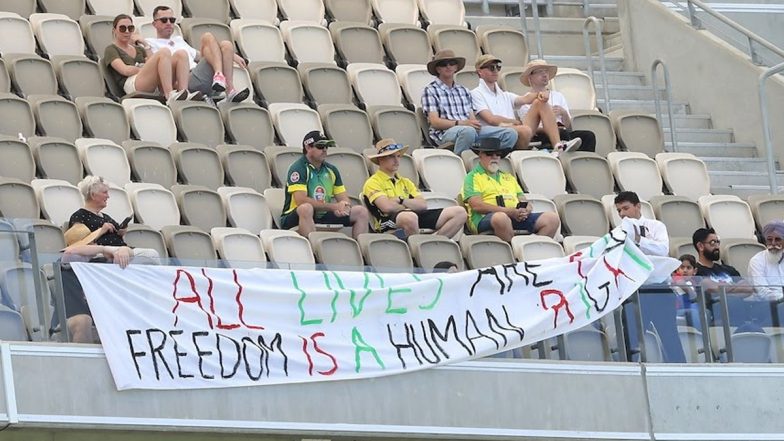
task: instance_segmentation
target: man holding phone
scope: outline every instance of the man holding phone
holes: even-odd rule
[[[553,237],[561,224],[557,214],[551,212],[533,213],[515,176],[500,170],[500,162],[512,149],[502,149],[499,139],[487,138],[475,144],[472,149],[479,157],[479,162],[475,168],[466,175],[461,195],[469,214],[468,227],[474,234],[492,230],[495,235],[507,242],[517,233],[525,232]]]

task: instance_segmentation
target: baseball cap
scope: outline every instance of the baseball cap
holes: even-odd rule
[[[335,142],[331,140],[318,131],[314,130],[306,134],[303,140],[303,148],[312,145],[319,144],[325,142],[329,143],[330,146],[334,146]]]

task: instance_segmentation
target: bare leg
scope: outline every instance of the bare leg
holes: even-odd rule
[[[530,141],[533,136],[533,132],[531,128],[525,125],[517,125],[512,127],[518,132],[518,138],[516,143],[515,148],[519,150],[524,150],[529,148]]]
[[[234,48],[233,43],[229,41],[222,41],[219,43],[223,70],[223,74],[225,78],[227,91],[230,92],[234,90],[233,78]]]
[[[398,228],[402,228],[407,236],[419,233],[419,220],[417,214],[411,211],[405,211],[399,213],[396,218],[395,222]]]
[[[450,207],[444,208],[436,223],[437,232],[435,233],[452,238],[461,230],[465,224],[467,217],[467,213],[463,207],[456,206],[454,207]]]
[[[135,89],[141,92],[154,92],[159,86],[163,96],[167,97],[173,89],[172,56],[168,50],[159,50],[146,62],[137,75],[135,81]]]
[[[201,48],[201,55],[208,63],[212,68],[214,73],[221,73],[226,74],[223,71],[223,65],[221,57],[221,51],[218,43],[213,34],[207,32],[202,35],[200,40]]]
[[[361,206],[353,206],[350,211],[350,218],[352,225],[352,235],[356,240],[360,234],[368,232],[368,228],[369,214],[366,208]]]
[[[560,225],[560,220],[557,214],[553,212],[543,212],[539,217],[536,222],[534,226],[535,234],[547,236],[554,237],[557,230]]]
[[[502,212],[494,212],[491,218],[491,224],[494,234],[501,239],[507,242],[510,242],[514,234],[512,223],[510,217],[506,214]]]
[[[92,334],[92,326],[93,322],[91,317],[86,314],[78,314],[67,319],[67,325],[71,338],[71,342],[76,343],[93,343]]]
[[[535,99],[526,115],[525,114],[524,125],[528,127],[535,132],[539,131],[539,125],[541,121],[544,132],[554,148],[561,140],[555,116],[549,104]]]
[[[188,85],[190,73],[190,69],[189,60],[186,52],[178,49],[173,56],[173,65],[175,80],[176,80],[175,85],[176,90],[188,90]]]
[[[297,230],[299,234],[307,238],[310,233],[315,230],[314,211],[313,207],[310,203],[306,203],[296,207],[296,212],[299,218],[299,222]]]

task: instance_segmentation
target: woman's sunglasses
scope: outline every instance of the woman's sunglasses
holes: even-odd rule
[[[127,33],[125,32],[133,33],[135,30],[135,26],[133,25],[120,25],[116,28],[122,33]]]

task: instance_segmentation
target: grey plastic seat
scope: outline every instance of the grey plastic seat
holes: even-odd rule
[[[13,88],[25,98],[31,95],[56,95],[58,90],[57,80],[54,69],[51,62],[34,54],[3,54],[8,72]]]
[[[6,66],[6,62],[0,58],[0,93],[9,93],[11,90],[11,82],[9,74]]]
[[[461,191],[466,174],[465,168],[461,158],[449,151],[437,149],[416,149],[411,154],[414,160],[420,177],[424,186],[431,191],[437,192],[450,197],[456,197]]]
[[[176,18],[182,16],[183,9],[181,0],[133,0],[136,8],[142,16],[147,16],[151,17],[156,6],[163,5],[167,6],[172,9],[173,14]]]
[[[475,89],[479,83],[479,79],[478,75],[476,71],[464,69],[456,74],[454,78],[457,83],[463,86],[469,90]]]
[[[223,185],[225,176],[219,156],[216,150],[204,145],[192,143],[175,143],[170,146],[170,150],[172,151],[178,171],[179,179],[183,184],[194,185],[202,185],[212,190],[214,190]]]
[[[228,25],[224,22],[207,18],[195,17],[193,18],[183,18],[180,24],[184,39],[193,47],[200,47],[200,41],[203,34],[208,32],[212,34],[218,42],[223,41],[233,41],[231,31]]]
[[[722,263],[735,267],[743,278],[749,276],[748,271],[748,264],[750,259],[756,254],[766,249],[764,245],[760,244],[756,239],[723,239],[720,248]]]
[[[60,87],[68,98],[72,100],[78,97],[103,97],[105,93],[103,77],[97,62],[83,57],[69,56],[71,57],[59,57],[54,64],[54,67],[58,83]]]
[[[690,153],[663,152],[656,155],[656,161],[660,171],[664,183],[672,194],[689,197],[694,200],[711,193],[711,183],[709,174],[705,162],[694,155]]]
[[[135,139],[157,142],[162,145],[167,146],[177,141],[177,130],[171,110],[166,106],[155,100],[149,99],[127,98],[122,100],[122,104]]]
[[[411,64],[425,64],[432,58],[433,54],[432,48],[426,31],[415,25],[396,23],[381,23],[379,26],[379,31],[382,42],[390,58],[396,65]]]
[[[514,256],[510,244],[493,235],[463,235],[458,242],[469,269],[479,269],[498,265],[515,263]]]
[[[518,150],[511,153],[509,156],[517,176],[521,183],[523,190],[529,193],[541,194],[552,199],[555,195],[566,193],[566,178],[561,164],[557,159],[545,152],[541,151]]]
[[[280,27],[281,32],[292,59],[297,63],[303,63],[320,62],[337,64],[335,61],[335,52],[333,43],[328,29],[325,27],[311,21],[295,20],[288,20],[281,22]]]
[[[336,147],[328,150],[327,161],[336,166],[340,172],[346,190],[351,195],[357,196],[361,194],[364,183],[368,178],[368,172],[364,158],[360,153],[346,148]]]
[[[84,201],[81,193],[77,187],[65,181],[50,179],[34,179],[30,183],[35,192],[44,219],[49,219],[54,225],[61,226],[67,222],[72,214],[83,206]]]
[[[83,129],[81,119],[78,111],[74,103],[63,98],[57,95],[30,95],[28,98],[33,111],[36,122],[37,131],[42,135],[62,138],[72,142],[82,137]]]
[[[755,220],[757,229],[761,231],[766,224],[773,220],[779,220],[784,219],[784,195],[758,194],[749,195],[747,200]]]
[[[503,60],[504,66],[524,67],[528,62],[528,46],[526,37],[520,30],[509,27],[501,26],[494,26],[483,25],[476,28],[476,34],[479,39],[481,47],[485,53],[491,54]]]
[[[48,221],[40,220],[24,220],[25,226],[18,229],[24,229],[27,231],[33,231],[35,235],[35,240],[36,250],[38,254],[39,264],[45,264],[54,262],[61,257],[61,251],[66,245],[62,229]],[[23,245],[29,247],[29,243]]]
[[[274,103],[269,106],[269,110],[274,126],[282,144],[292,146],[301,147],[304,136],[311,131],[316,130],[323,133],[323,128],[318,113],[314,110],[304,104],[292,103]]]
[[[355,63],[384,63],[384,50],[377,30],[365,24],[348,22],[341,22],[335,21],[328,26],[337,50],[337,53],[346,64]]]
[[[224,143],[225,135],[222,119],[218,110],[213,106],[205,102],[193,101],[179,101],[171,104],[170,107],[181,139],[185,142],[189,142],[202,144],[213,147]]]
[[[324,0],[324,4],[327,15],[337,21],[342,21],[366,24],[371,24],[372,18],[372,8],[370,4],[370,0]]]
[[[653,196],[649,201],[652,206],[657,219],[665,224],[669,235],[673,237],[690,237],[696,229],[705,227],[705,222],[698,204],[688,198],[684,197],[668,195]]]
[[[112,16],[123,13],[125,14],[132,15],[134,6],[133,0],[87,0],[88,9],[94,14],[99,15],[112,15]]]
[[[73,143],[60,138],[46,137],[30,137],[28,142],[36,162],[36,166],[38,173],[42,178],[53,179],[61,179],[75,185],[83,178],[83,166],[77,148]]]
[[[614,185],[614,181],[612,173],[606,159],[597,154],[589,152],[570,152],[559,156],[567,181],[574,192],[582,194],[586,194],[598,199],[605,195],[613,192]]]
[[[689,326],[679,326],[678,331],[679,339],[688,363],[706,363],[706,352],[704,346],[702,334],[696,329]]]
[[[616,151],[617,139],[610,118],[606,115],[596,110],[584,110],[576,109],[570,111],[572,118],[572,130],[586,130],[594,133],[596,140],[595,153],[600,155],[606,157],[608,153]]]
[[[222,22],[229,23],[230,9],[228,0],[182,0],[182,5],[184,14],[191,17],[196,17],[213,19]]]
[[[6,341],[30,341],[23,319],[20,313],[11,309],[4,305],[0,305],[0,339]]]
[[[250,19],[244,18],[232,20],[230,25],[234,39],[241,55],[251,62],[285,62],[286,48],[280,31],[271,21],[262,19]],[[264,44],[259,43],[263,40]]]
[[[390,234],[378,233],[364,233],[359,235],[358,241],[364,257],[366,264],[375,267],[376,271],[385,272],[410,272],[413,268],[413,260],[407,243]]]
[[[360,103],[365,106],[370,114],[374,113],[374,108],[378,106],[393,106],[402,107],[403,95],[395,72],[388,69],[383,64],[365,63],[354,63],[347,66],[347,71],[354,90]]]
[[[463,271],[465,266],[459,245],[454,241],[444,236],[433,234],[415,234],[408,237],[408,243],[414,260],[419,267],[432,272],[435,265],[441,262],[450,262],[455,264],[459,271]]]
[[[270,261],[274,262],[279,266],[288,268],[309,269],[313,269],[315,262],[315,258],[309,241],[295,232],[286,230],[263,230],[259,234]]]
[[[738,197],[733,195],[707,195],[699,198],[698,203],[708,226],[714,228],[717,235],[723,239],[734,238],[755,239],[755,223],[749,205]]]
[[[332,104],[324,104],[319,106],[318,111],[321,117],[323,126],[325,130],[325,135],[336,142],[337,146],[350,149],[360,154],[364,149],[373,144],[373,133],[368,116],[365,112],[352,105]]]
[[[108,139],[118,144],[122,143],[130,138],[130,126],[122,106],[108,98],[102,97],[77,97],[74,101],[81,117],[84,131],[87,136],[95,138]]]
[[[526,86],[520,81],[520,77],[524,69],[521,67],[507,67],[505,66],[499,77],[498,83],[501,85],[502,89],[519,95],[525,95],[530,89],[530,87]]]
[[[302,156],[302,151],[301,147],[270,146],[265,149],[265,154],[276,186],[280,188],[285,188],[288,170],[293,163]]]
[[[756,332],[740,332],[732,334],[731,338],[733,353],[733,361],[744,363],[771,363],[771,349],[772,341],[770,337],[764,333]]]
[[[260,193],[248,188],[238,187],[220,187],[217,192],[221,196],[228,220],[228,224],[233,227],[242,228],[256,234],[263,230],[272,229],[275,223],[273,219],[271,210],[266,198]]]
[[[78,20],[85,12],[86,4],[85,0],[38,0],[38,4],[42,12],[47,13],[54,13],[66,15],[73,20]]]
[[[314,231],[309,234],[308,239],[310,242],[317,262],[321,263],[336,270],[343,270],[359,268],[364,265],[362,253],[359,244],[352,238],[338,232]]]
[[[39,46],[42,52],[51,59],[55,59],[61,56],[83,56],[85,51],[85,45],[82,33],[78,22],[62,14],[46,13],[37,13],[30,16],[30,22],[37,40]]]
[[[113,19],[115,15],[81,15],[78,20],[86,43],[87,50],[96,57],[102,57],[106,47],[112,43]]]
[[[251,188],[260,193],[271,186],[272,176],[265,154],[261,151],[250,146],[234,145],[218,145],[217,150],[224,169],[226,181],[231,186]]]
[[[123,239],[129,246],[136,248],[147,248],[156,250],[161,259],[168,259],[168,251],[162,234],[158,231],[144,224],[135,224],[131,223],[128,227]]]
[[[162,228],[161,232],[168,249],[168,253],[171,258],[176,258],[181,264],[191,266],[205,266],[209,267],[216,266],[218,258],[210,235],[197,227],[176,225],[171,225]]]
[[[473,66],[477,59],[482,53],[478,41],[474,32],[461,26],[443,25],[430,25],[427,30],[430,40],[435,51],[446,49],[452,49],[457,57],[465,57],[467,66]]]
[[[0,10],[20,15],[22,17],[27,18],[36,11],[36,4],[35,0],[3,0],[0,4]]]
[[[177,175],[177,169],[171,151],[153,142],[143,141],[127,140],[121,144],[126,153],[131,169],[132,176],[139,182],[159,184],[165,188],[169,188],[176,183]]]
[[[231,7],[237,17],[244,19],[264,20],[276,25],[278,24],[278,8],[276,0],[230,0]]]
[[[608,338],[605,333],[589,325],[580,329],[564,334],[566,359],[578,361],[612,361]]]
[[[182,220],[184,224],[197,227],[208,233],[213,227],[226,227],[226,214],[221,197],[217,192],[201,186],[195,185],[175,185],[170,189],[174,195],[179,207]]]
[[[79,138],[75,143],[81,159],[87,173],[96,176],[101,176],[111,183],[122,186],[131,181],[131,170],[125,150],[116,144],[108,140],[89,138]]]
[[[387,22],[392,23],[403,23],[415,25],[420,25],[419,16],[419,8],[416,0],[371,0],[372,8],[379,22],[383,23]]]
[[[657,163],[643,152],[612,152],[607,155],[608,164],[609,163],[618,187],[622,191],[633,191],[637,193],[640,199],[649,200],[654,196],[663,194],[662,188],[663,182]]]
[[[144,224],[157,231],[168,225],[179,225],[180,221],[180,212],[175,197],[169,189],[165,188],[158,184],[146,183],[130,183],[125,185],[125,189],[130,199],[134,212],[135,220],[140,223]]]
[[[16,137],[20,132],[24,137],[29,137],[35,135],[35,121],[31,107],[27,101],[15,95],[2,93],[0,96],[0,135],[6,135]]]
[[[219,257],[223,260],[224,266],[235,268],[264,268],[267,261],[262,242],[259,237],[242,228],[222,227],[216,227],[211,230],[210,234]]]
[[[28,144],[12,138],[0,138],[0,176],[8,178],[14,178],[29,183],[36,176],[36,167],[32,152]]]
[[[297,67],[306,94],[313,103],[318,106],[324,104],[344,104],[349,105],[353,104],[353,94],[350,82],[346,71],[333,64],[327,63],[301,63]]]
[[[562,224],[562,228],[570,235],[593,236],[604,236],[609,230],[609,221],[606,214],[604,206],[599,200],[590,196],[574,194],[565,194],[561,195],[556,195],[553,199],[557,207]]]
[[[565,253],[563,247],[556,241],[550,237],[537,235],[517,235],[512,238],[511,244],[515,258],[519,261],[528,261],[541,260],[551,258],[563,257]]]
[[[294,20],[307,21],[315,23],[324,23],[325,7],[322,0],[277,0],[279,11],[284,20]]]
[[[40,208],[34,190],[29,184],[16,179],[6,178],[0,178],[0,218],[17,219],[38,219],[40,216]]]
[[[284,63],[276,62],[255,62],[249,64],[248,69],[250,72],[256,94],[259,99],[266,104],[277,103],[301,103],[304,93],[297,71],[293,68]]]
[[[409,152],[419,148],[423,146],[421,131],[417,117],[415,113],[409,110],[395,106],[375,108],[371,117],[371,124],[378,139],[390,138],[401,144],[409,146]]]
[[[664,152],[664,139],[662,129],[655,117],[641,112],[630,110],[612,110],[609,115],[618,140],[619,145],[629,152],[640,152],[645,154],[651,158],[655,158],[656,154]]]
[[[31,25],[27,18],[31,14],[23,15],[28,11],[21,11],[22,15],[15,13],[16,7],[27,3],[34,3],[29,0],[23,0],[19,2],[15,0],[7,0],[3,2],[8,5],[2,8],[3,11],[11,11],[0,14],[0,53],[4,54],[34,54],[36,51],[36,43]]]
[[[272,125],[272,121],[268,111],[260,106],[249,103],[240,103],[236,104],[220,106],[220,110],[228,137],[232,139],[236,144],[249,145],[261,150],[266,147],[274,144],[275,133]]]

